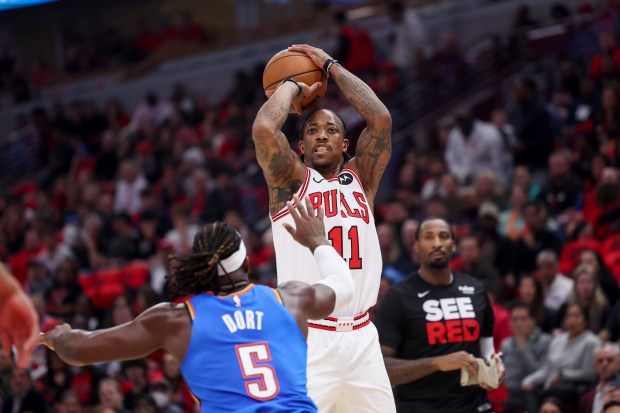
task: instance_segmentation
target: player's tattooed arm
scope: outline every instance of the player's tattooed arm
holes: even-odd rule
[[[382,175],[390,158],[392,149],[391,142],[391,117],[389,111],[368,85],[356,76],[339,65],[333,65],[330,73],[345,96],[367,123],[367,127],[362,132],[358,140],[355,156],[354,166],[360,175],[368,196],[373,197],[377,189]]]
[[[381,346],[384,357],[384,361],[389,378],[392,386],[400,385],[410,383],[418,380],[438,371],[438,370],[432,358],[425,358],[414,360],[408,360],[396,358],[392,356],[386,355],[392,353],[395,355],[396,351],[390,348],[383,346]]]
[[[255,144],[257,160],[262,169],[269,188],[270,204],[270,210],[272,214],[279,211],[299,188],[305,174],[305,168],[297,156],[292,150],[286,137],[281,130],[282,126],[288,117],[292,100],[299,89],[291,82],[286,82],[280,86],[260,109],[253,124],[252,133],[252,138]]]
[[[286,202],[290,201],[293,197],[294,194],[298,191],[302,184],[302,180],[297,179],[290,181],[290,185],[284,187],[275,185],[269,185],[269,211],[272,216],[281,210],[286,206]]]
[[[478,367],[475,357],[463,351],[447,354],[442,356],[425,358],[412,360],[400,359],[396,357],[397,353],[395,349],[385,346],[381,346],[384,361],[389,378],[392,385],[397,385],[409,383],[420,379],[438,371],[450,371],[459,370],[463,368],[468,369],[472,375],[476,375]]]

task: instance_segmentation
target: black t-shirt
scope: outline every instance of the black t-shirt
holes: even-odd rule
[[[460,351],[465,351],[480,358],[480,338],[493,336],[494,318],[492,308],[488,300],[485,286],[480,281],[461,273],[453,273],[454,280],[450,285],[440,286],[426,283],[417,272],[389,290],[381,301],[376,324],[379,332],[380,344],[397,350],[396,357],[410,360],[444,355]],[[437,372],[410,383],[396,386],[395,393],[399,412],[433,413],[437,411],[447,411],[457,413],[468,413],[476,411],[478,407],[489,403],[485,391],[478,386],[461,387],[460,382],[460,370],[448,372]]]

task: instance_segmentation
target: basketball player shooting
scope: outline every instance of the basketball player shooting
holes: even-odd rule
[[[281,129],[291,111],[298,112],[299,102],[316,91],[320,83],[309,85],[292,81],[283,82],[260,109],[254,122],[252,134],[258,158],[269,188],[269,200],[277,265],[278,283],[295,280],[311,283],[318,279],[319,271],[311,255],[292,241],[284,226],[293,220],[285,206],[295,193],[301,197],[308,196],[314,209],[324,206],[327,237],[349,265],[355,284],[355,296],[347,306],[324,319],[313,319],[308,322],[308,392],[323,413],[335,409],[340,412],[395,412],[392,391],[382,358],[376,328],[369,320],[368,309],[376,303],[382,266],[381,256],[373,214],[373,204],[380,180],[391,155],[391,117],[388,110],[367,84],[348,71],[321,49],[306,45],[294,45],[288,51],[303,52],[334,81],[345,97],[366,122],[366,128],[360,133],[354,158],[348,155],[347,128],[342,118],[332,111],[323,109],[310,113],[303,123],[299,148],[304,157],[300,159],[292,149]]]
[[[227,224],[219,222],[208,224],[195,236],[191,255],[172,257],[171,290],[176,297],[192,296],[183,304],[161,303],[146,310],[132,321],[116,327],[94,331],[73,330],[66,323],[40,336],[40,343],[55,351],[64,362],[75,366],[143,357],[160,348],[169,352],[179,363],[185,381],[204,412],[317,412],[316,406],[307,395],[306,380],[306,347],[307,318],[324,317],[346,305],[353,295],[353,281],[346,264],[326,239],[322,208],[316,216],[310,204],[296,198],[286,206],[294,221],[286,229],[293,239],[305,246],[315,258],[321,274],[320,280],[312,285],[296,282],[283,284],[276,290],[248,282],[249,262],[244,244],[239,234]]]

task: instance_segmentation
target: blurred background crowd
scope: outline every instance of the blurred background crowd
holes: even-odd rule
[[[458,248],[452,269],[469,273],[487,284],[496,316],[495,345],[504,352],[507,369],[506,384],[492,395],[498,411],[538,411],[539,400],[551,395],[560,399],[558,411],[591,412],[602,406],[602,387],[620,371],[620,347],[600,344],[620,340],[620,61],[620,2],[557,2],[537,12],[518,2],[507,1],[512,14],[505,33],[486,35],[464,46],[455,32],[430,30],[415,3],[371,2],[388,23],[388,34],[380,40],[372,24],[364,25],[359,11],[365,2],[313,2],[311,14],[329,17],[330,54],[365,80],[389,106],[394,118],[394,152],[374,208],[383,259],[382,293],[418,268],[412,249],[417,224],[428,215],[444,217],[454,226]],[[145,309],[167,298],[167,255],[189,253],[195,234],[206,221],[224,220],[241,233],[248,247],[255,282],[275,286],[275,260],[267,211],[268,195],[250,135],[253,118],[265,99],[261,84],[264,62],[236,71],[228,91],[217,101],[191,85],[178,81],[168,94],[153,88],[136,105],[128,106],[121,95],[102,103],[86,99],[46,101],[41,90],[55,82],[79,79],[87,73],[144,64],[161,50],[189,42],[210,51],[218,41],[212,30],[197,23],[188,11],[133,22],[132,33],[106,29],[97,35],[71,34],[64,45],[62,63],[52,68],[39,58],[26,63],[8,41],[0,47],[0,107],[17,111],[13,131],[0,141],[0,261],[5,262],[33,299],[45,332],[62,321],[85,330],[124,324]],[[31,370],[16,370],[8,358],[0,356],[0,402],[5,413],[16,413],[12,405],[19,399],[23,412],[193,412],[196,407],[171,356],[158,352],[143,360],[78,368],[68,367],[51,352],[39,348]],[[363,124],[333,84],[319,105],[341,113],[350,125],[352,145]],[[295,148],[301,118],[291,116],[284,130]],[[577,338],[579,349],[561,343]],[[437,8],[447,2],[423,2]],[[573,303],[587,311],[570,311]]]

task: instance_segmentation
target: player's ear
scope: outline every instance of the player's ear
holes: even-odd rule
[[[302,153],[303,155],[305,146],[304,143],[303,139],[302,137],[299,141],[298,146],[300,153]]]
[[[343,148],[342,148],[344,152],[346,152],[349,146],[349,140],[345,138],[343,138]]]
[[[246,257],[242,265],[242,268],[244,272],[249,273],[251,268],[249,260],[249,256],[246,256]]]

